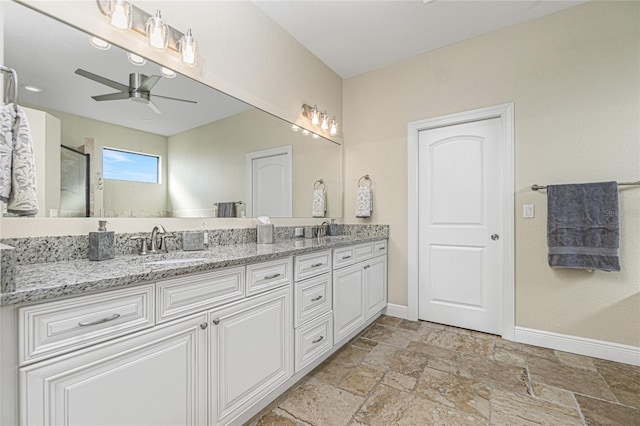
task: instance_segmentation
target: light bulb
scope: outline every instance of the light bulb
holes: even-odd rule
[[[197,54],[197,43],[193,37],[191,29],[188,29],[187,34],[183,35],[179,42],[179,48],[182,59],[182,62],[188,65],[195,65]]]
[[[148,40],[149,45],[156,50],[161,51],[165,49],[167,45],[168,40],[167,35],[167,26],[162,19],[160,10],[157,10],[156,15],[149,18],[146,25],[146,29]]]
[[[291,130],[295,132],[298,132],[300,129],[300,127],[294,124],[291,126]]]
[[[94,47],[100,50],[108,50],[111,46],[109,43],[97,37],[90,37],[90,44]]]
[[[337,133],[337,126],[338,124],[334,117],[331,122],[330,133],[330,135],[335,136]]]
[[[319,124],[319,114],[316,106],[315,108],[315,105],[312,111],[312,115],[311,124],[315,126]]]
[[[132,22],[132,7],[131,3],[127,0],[111,0],[110,5],[110,24],[115,28],[123,31],[127,31],[131,28]]]
[[[314,133],[312,134],[312,138],[317,139],[321,138],[320,137],[320,136]]]
[[[321,129],[325,131],[329,129],[328,118],[326,111],[322,114],[322,118]]]
[[[302,133],[305,137],[306,136],[310,134],[310,131],[306,129],[302,129]]]

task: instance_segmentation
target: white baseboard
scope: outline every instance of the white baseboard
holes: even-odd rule
[[[574,353],[633,365],[640,366],[640,347],[620,344],[592,339],[520,327],[515,327],[515,342],[530,344],[556,350]]]
[[[408,318],[408,308],[407,306],[388,303],[386,308],[384,309],[383,314],[386,315],[406,319]]]

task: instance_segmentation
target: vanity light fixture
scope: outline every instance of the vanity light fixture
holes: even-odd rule
[[[109,17],[111,26],[122,31],[127,31],[131,29],[132,25],[133,12],[131,3],[127,0],[109,0]]]
[[[109,43],[97,37],[90,37],[90,44],[94,47],[100,50],[108,50],[111,46]]]
[[[168,43],[167,34],[167,26],[161,16],[161,11],[157,9],[155,16],[148,18],[146,25],[146,32],[148,40],[149,45],[156,50],[162,51],[166,48]]]
[[[197,52],[197,44],[192,34],[192,30],[189,28],[186,34],[182,36],[179,42],[179,49],[181,56],[182,62],[186,64],[191,66],[195,65]]]
[[[307,104],[303,104],[302,109],[302,115],[311,121],[311,125],[315,126],[319,126],[322,131],[326,132],[328,131],[331,136],[336,136],[338,132],[338,123],[335,118],[335,116],[331,119],[329,115],[326,110],[322,114],[318,109],[315,104],[313,107]]]
[[[337,135],[337,128],[338,124],[335,118],[335,116],[331,121],[330,131],[330,135],[334,136]]]
[[[172,70],[165,67],[161,67],[161,73],[164,77],[169,78],[175,78],[177,73]]]
[[[321,125],[321,129],[325,131],[329,130],[329,121],[328,116],[326,110],[323,115],[322,113]]]
[[[319,115],[320,115],[316,106],[315,105],[311,112],[311,124],[315,126],[317,126],[319,123]]]
[[[128,51],[127,55],[129,62],[130,62],[135,65],[140,66],[144,66],[146,63],[146,59],[136,54],[129,52]]]

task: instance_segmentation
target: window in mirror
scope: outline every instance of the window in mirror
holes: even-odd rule
[[[160,157],[155,155],[139,153],[104,147],[103,150],[103,175],[104,179],[122,180],[147,183],[160,183]]]

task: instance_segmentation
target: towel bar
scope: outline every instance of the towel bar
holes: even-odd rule
[[[237,205],[241,205],[244,203],[241,201],[237,201],[233,203]],[[214,206],[218,206],[219,203],[213,203]]]
[[[369,185],[367,186],[371,187],[372,183],[372,181],[369,174],[364,174],[358,181],[358,185],[359,187],[362,186],[361,183],[362,180],[364,179],[364,180],[369,182]]]
[[[319,179],[315,181],[313,186],[315,191],[316,188],[317,189],[323,189],[325,186],[324,180],[323,179]]]
[[[618,186],[640,186],[640,181],[636,181],[634,182],[620,182],[619,181]],[[544,186],[535,184],[531,186],[531,190],[535,191],[548,189],[547,188],[547,186]]]

